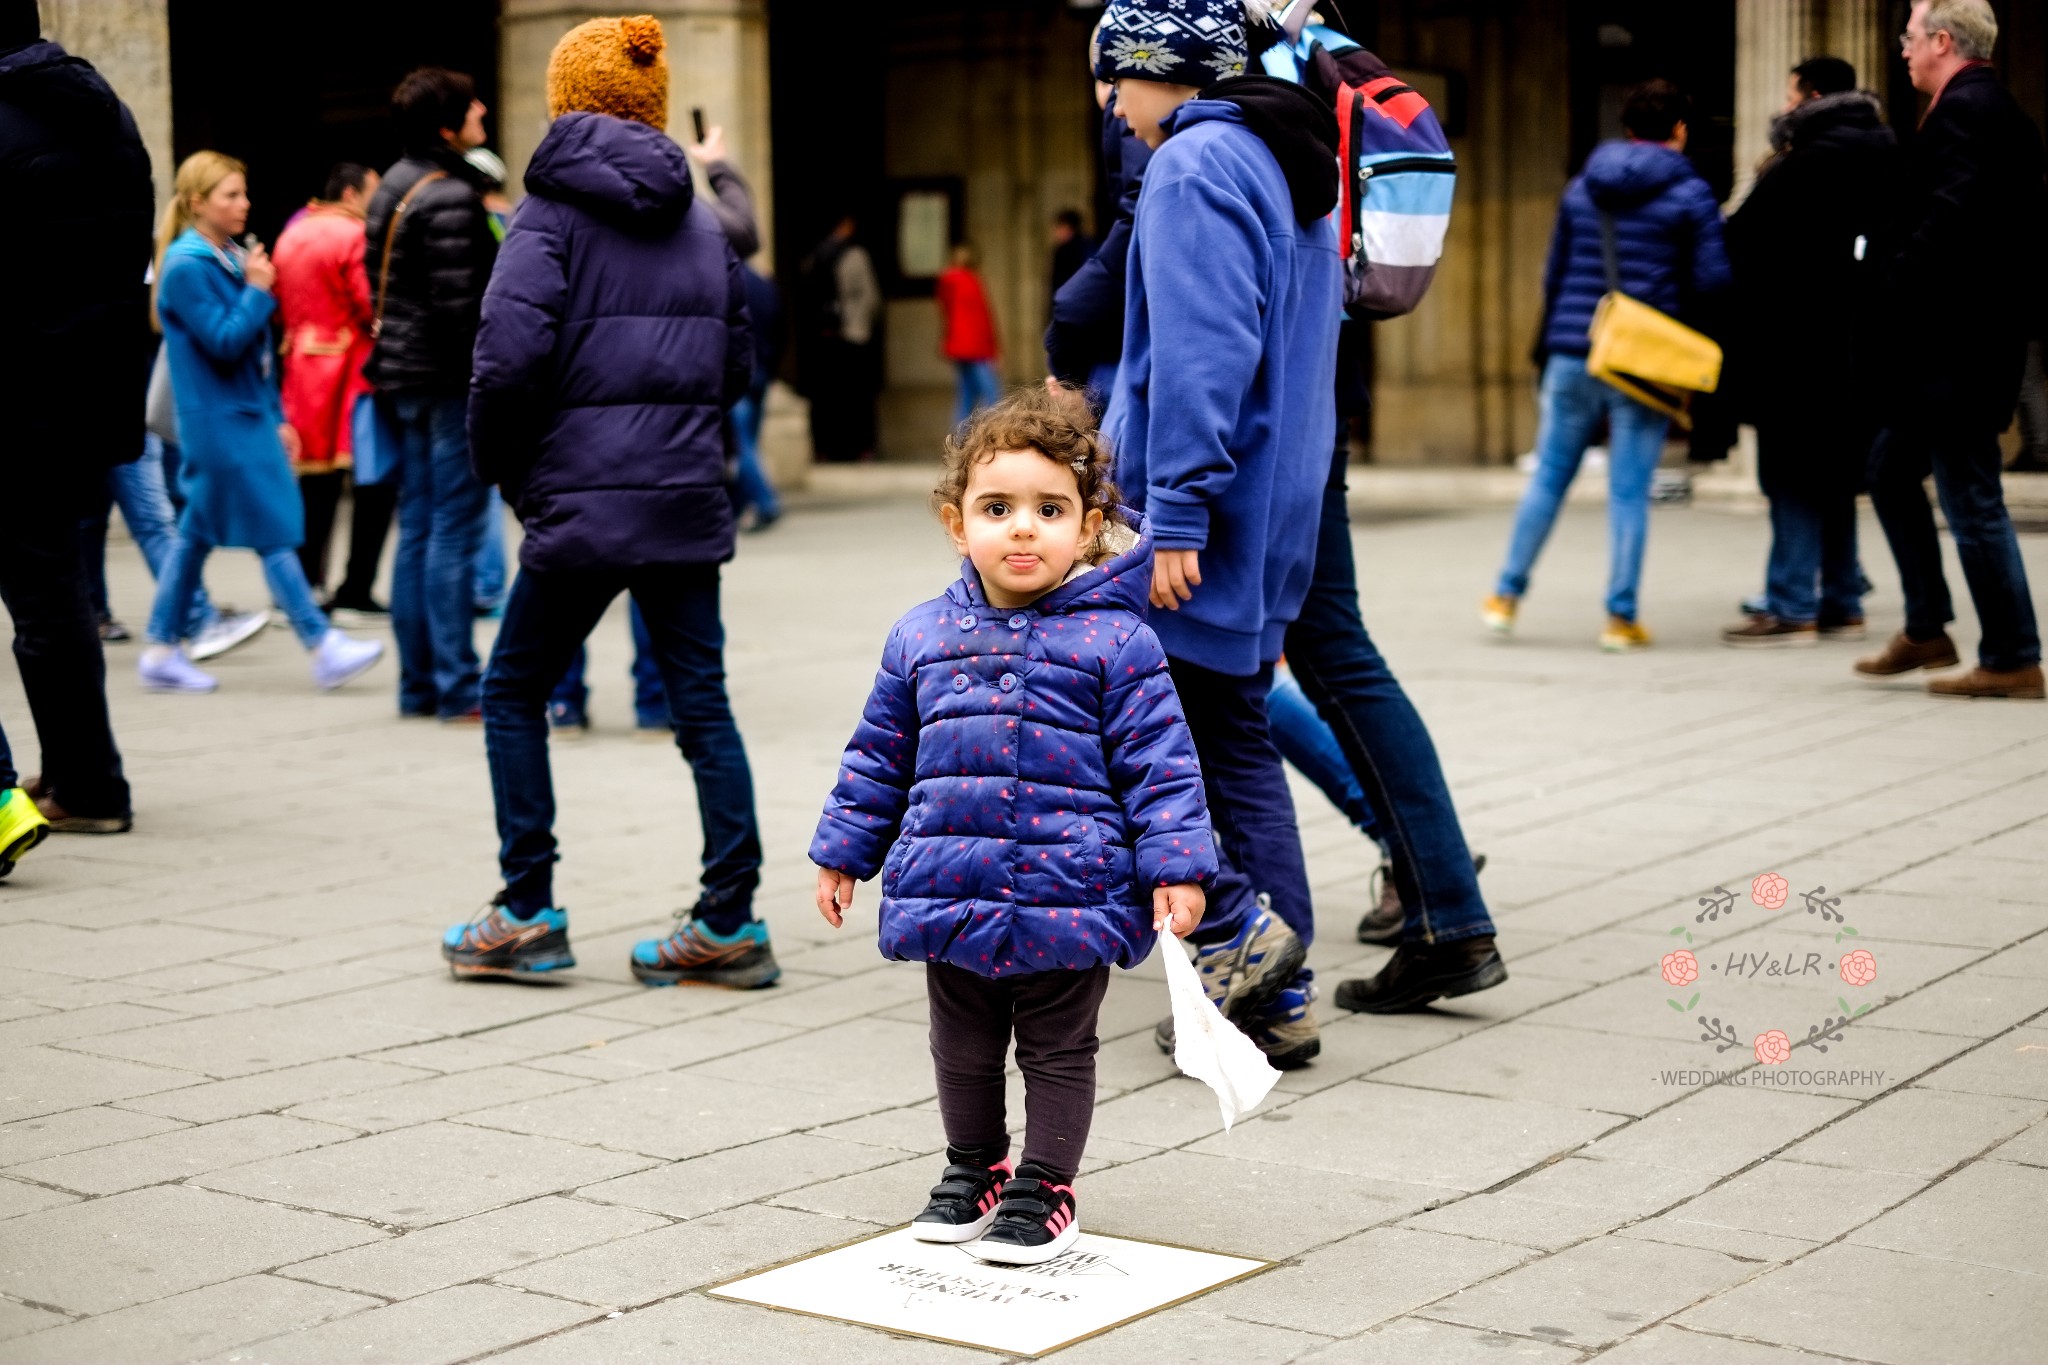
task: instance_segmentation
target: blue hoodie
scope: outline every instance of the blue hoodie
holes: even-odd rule
[[[1154,611],[1149,619],[1169,655],[1227,674],[1241,677],[1276,659],[1310,582],[1321,500],[1336,432],[1332,396],[1343,288],[1338,244],[1327,218],[1298,222],[1288,181],[1273,151],[1248,125],[1236,103],[1194,99],[1163,123],[1169,135],[1147,166],[1129,253],[1124,353],[1103,426],[1126,498],[1143,509],[1158,548],[1199,550],[1202,583],[1178,611]]]
[[[1728,288],[1731,276],[1723,242],[1721,215],[1711,191],[1684,155],[1655,142],[1615,141],[1599,145],[1561,199],[1546,271],[1543,350],[1584,357],[1590,350],[1588,332],[1597,302],[1608,291],[1600,217],[1603,210],[1614,217],[1619,271],[1623,292],[1668,314],[1682,317],[1684,301]]]

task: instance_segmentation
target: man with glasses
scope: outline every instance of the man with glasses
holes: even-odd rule
[[[1870,459],[1870,494],[1900,572],[1906,605],[1905,627],[1882,652],[1855,664],[1859,674],[1880,677],[1955,665],[1960,657],[1945,628],[1954,618],[1936,528],[1922,485],[1931,471],[1981,625],[1978,667],[1930,681],[1928,691],[1941,696],[2043,699],[2039,633],[2015,533],[2003,499],[1999,439],[2017,399],[2028,338],[2041,315],[2039,248],[2042,230],[2042,146],[2039,133],[1989,67],[1998,27],[1988,0],[1919,0],[1900,41],[1912,84],[1932,101],[1907,151],[1907,197],[1887,291],[1916,323],[1910,342],[1893,348],[1896,367],[1886,390],[1892,401]]]

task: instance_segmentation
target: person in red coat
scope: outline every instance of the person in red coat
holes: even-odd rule
[[[994,403],[1000,394],[996,365],[999,349],[994,320],[984,284],[976,269],[973,247],[964,243],[954,247],[949,267],[938,275],[934,294],[940,313],[942,333],[941,353],[955,365],[957,380],[956,427],[979,408]]]
[[[324,195],[294,217],[276,242],[277,296],[284,338],[283,410],[300,441],[295,465],[305,509],[306,535],[299,552],[308,582],[324,589],[327,550],[346,473],[353,463],[353,418],[357,400],[372,390],[362,371],[371,347],[372,294],[365,268],[365,209],[379,182],[376,171],[344,162],[330,171]]]

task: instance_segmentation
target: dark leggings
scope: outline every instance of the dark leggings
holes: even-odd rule
[[[1005,1101],[1005,1057],[1014,1031],[1017,1060],[1026,1082],[1026,1131],[1023,1160],[1044,1168],[1057,1184],[1073,1184],[1090,1130],[1095,1094],[1098,1014],[1110,973],[1106,964],[1080,971],[1056,970],[992,979],[941,962],[926,965],[931,1047],[934,1058],[940,1110],[953,1159],[991,1164],[1008,1154],[1009,1138]]]

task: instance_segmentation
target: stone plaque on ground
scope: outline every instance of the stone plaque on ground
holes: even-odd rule
[[[906,1226],[712,1288],[717,1296],[1016,1355],[1037,1356],[1263,1270],[1270,1262],[1142,1241],[1084,1233],[1057,1259],[1035,1266],[1009,1266],[976,1260],[958,1246],[915,1240]]]

